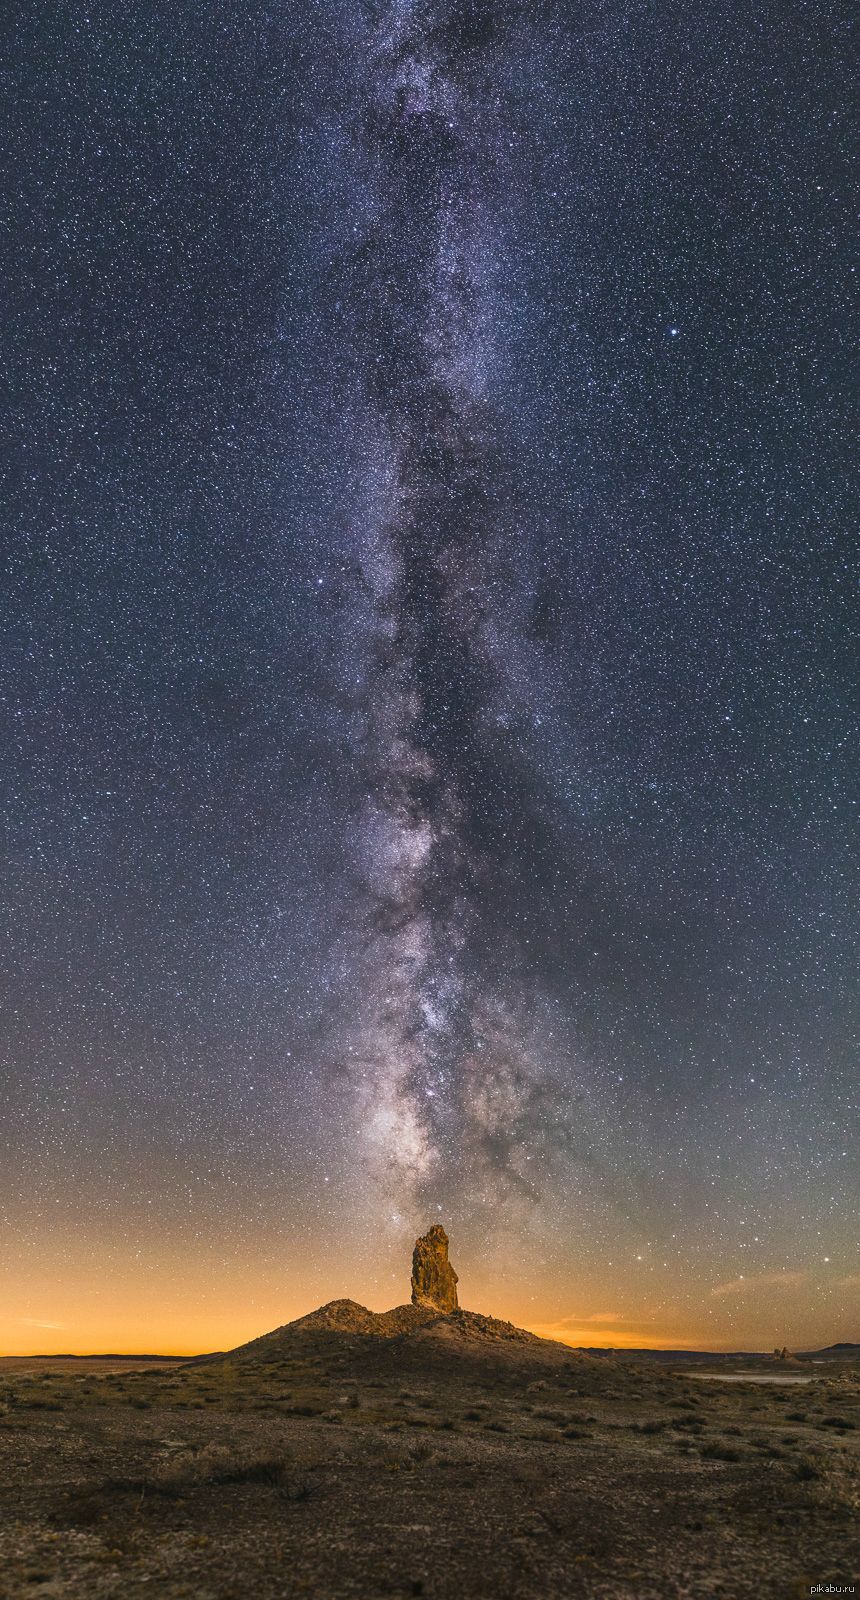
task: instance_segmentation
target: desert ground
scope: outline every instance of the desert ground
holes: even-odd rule
[[[316,1314],[230,1356],[187,1365],[0,1361],[0,1597],[4,1600],[257,1600],[422,1596],[432,1600],[692,1600],[702,1597],[801,1597],[816,1584],[848,1584],[856,1574],[858,1368],[852,1360],[819,1364],[809,1385],[706,1382],[692,1369],[582,1355],[466,1314],[420,1321],[368,1332],[356,1308]]]

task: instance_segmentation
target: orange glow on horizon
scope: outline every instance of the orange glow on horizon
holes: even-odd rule
[[[279,1240],[256,1241],[264,1260],[235,1249],[228,1255],[220,1241],[153,1240],[132,1253],[126,1241],[104,1236],[94,1246],[54,1233],[7,1259],[0,1298],[0,1355],[194,1355],[230,1349],[294,1320],[335,1299],[349,1298],[380,1312],[408,1301],[411,1239],[406,1232],[365,1257],[348,1254],[338,1239],[320,1242],[303,1258]],[[860,1278],[850,1263],[838,1260],[821,1264],[792,1261],[741,1276],[721,1269],[697,1277],[647,1276],[630,1268],[600,1274],[573,1261],[563,1279],[556,1270],[519,1270],[503,1248],[460,1251],[455,1245],[451,1256],[460,1275],[460,1299],[465,1308],[503,1319],[572,1348],[741,1350],[814,1349],[858,1336]]]
[[[669,1334],[659,1336],[635,1330],[609,1326],[597,1327],[587,1325],[571,1329],[561,1328],[556,1324],[531,1324],[527,1330],[543,1338],[550,1339],[575,1349],[584,1348],[608,1349],[621,1351],[641,1349],[658,1350],[690,1350],[709,1349],[715,1352],[734,1347],[722,1341],[703,1342],[703,1338]]]
[[[262,1298],[253,1308],[244,1306],[241,1312],[225,1305],[189,1312],[187,1308],[165,1307],[160,1315],[145,1315],[132,1306],[116,1307],[98,1317],[81,1307],[77,1316],[68,1306],[64,1321],[0,1315],[0,1356],[62,1355],[95,1356],[110,1354],[129,1356],[148,1355],[187,1357],[230,1349],[309,1313],[328,1298],[341,1297],[328,1295],[317,1301],[275,1305]],[[770,1350],[774,1343],[749,1332],[726,1338],[723,1329],[718,1336],[703,1330],[678,1332],[636,1322],[599,1322],[569,1318],[538,1323],[512,1308],[494,1304],[487,1313],[511,1321],[533,1333],[572,1348],[623,1350]],[[794,1348],[814,1348],[833,1341],[811,1339],[795,1342]],[[396,1302],[393,1296],[373,1309],[387,1309]]]

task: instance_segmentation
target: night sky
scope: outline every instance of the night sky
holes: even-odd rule
[[[0,1052],[0,1349],[203,1349],[236,1343],[341,1294],[381,1308],[406,1299],[414,1233],[444,1220],[464,1304],[587,1344],[808,1345],[856,1337],[857,651],[852,414],[856,279],[849,246],[851,73],[848,4],[488,0],[171,0],[13,6],[4,77],[3,473]]]

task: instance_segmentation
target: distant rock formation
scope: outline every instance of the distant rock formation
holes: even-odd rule
[[[446,1315],[458,1310],[457,1286],[458,1278],[448,1260],[448,1238],[441,1224],[434,1224],[425,1235],[417,1239],[414,1247],[411,1284],[412,1305],[432,1309]]]

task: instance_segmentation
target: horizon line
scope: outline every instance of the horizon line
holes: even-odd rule
[[[0,1360],[120,1360],[188,1362],[206,1357],[229,1355],[231,1350],[209,1350],[187,1352],[107,1351],[100,1350],[68,1351],[0,1352]],[[777,1346],[765,1349],[709,1349],[704,1347],[679,1345],[651,1346],[628,1346],[609,1344],[573,1345],[564,1340],[538,1335],[549,1342],[558,1343],[566,1348],[587,1353],[600,1351],[618,1355],[675,1355],[681,1357],[703,1356],[719,1358],[738,1357],[772,1357]],[[860,1339],[854,1340],[839,1340],[811,1349],[789,1349],[789,1355],[797,1357],[814,1355],[829,1350],[843,1348],[860,1349]]]

